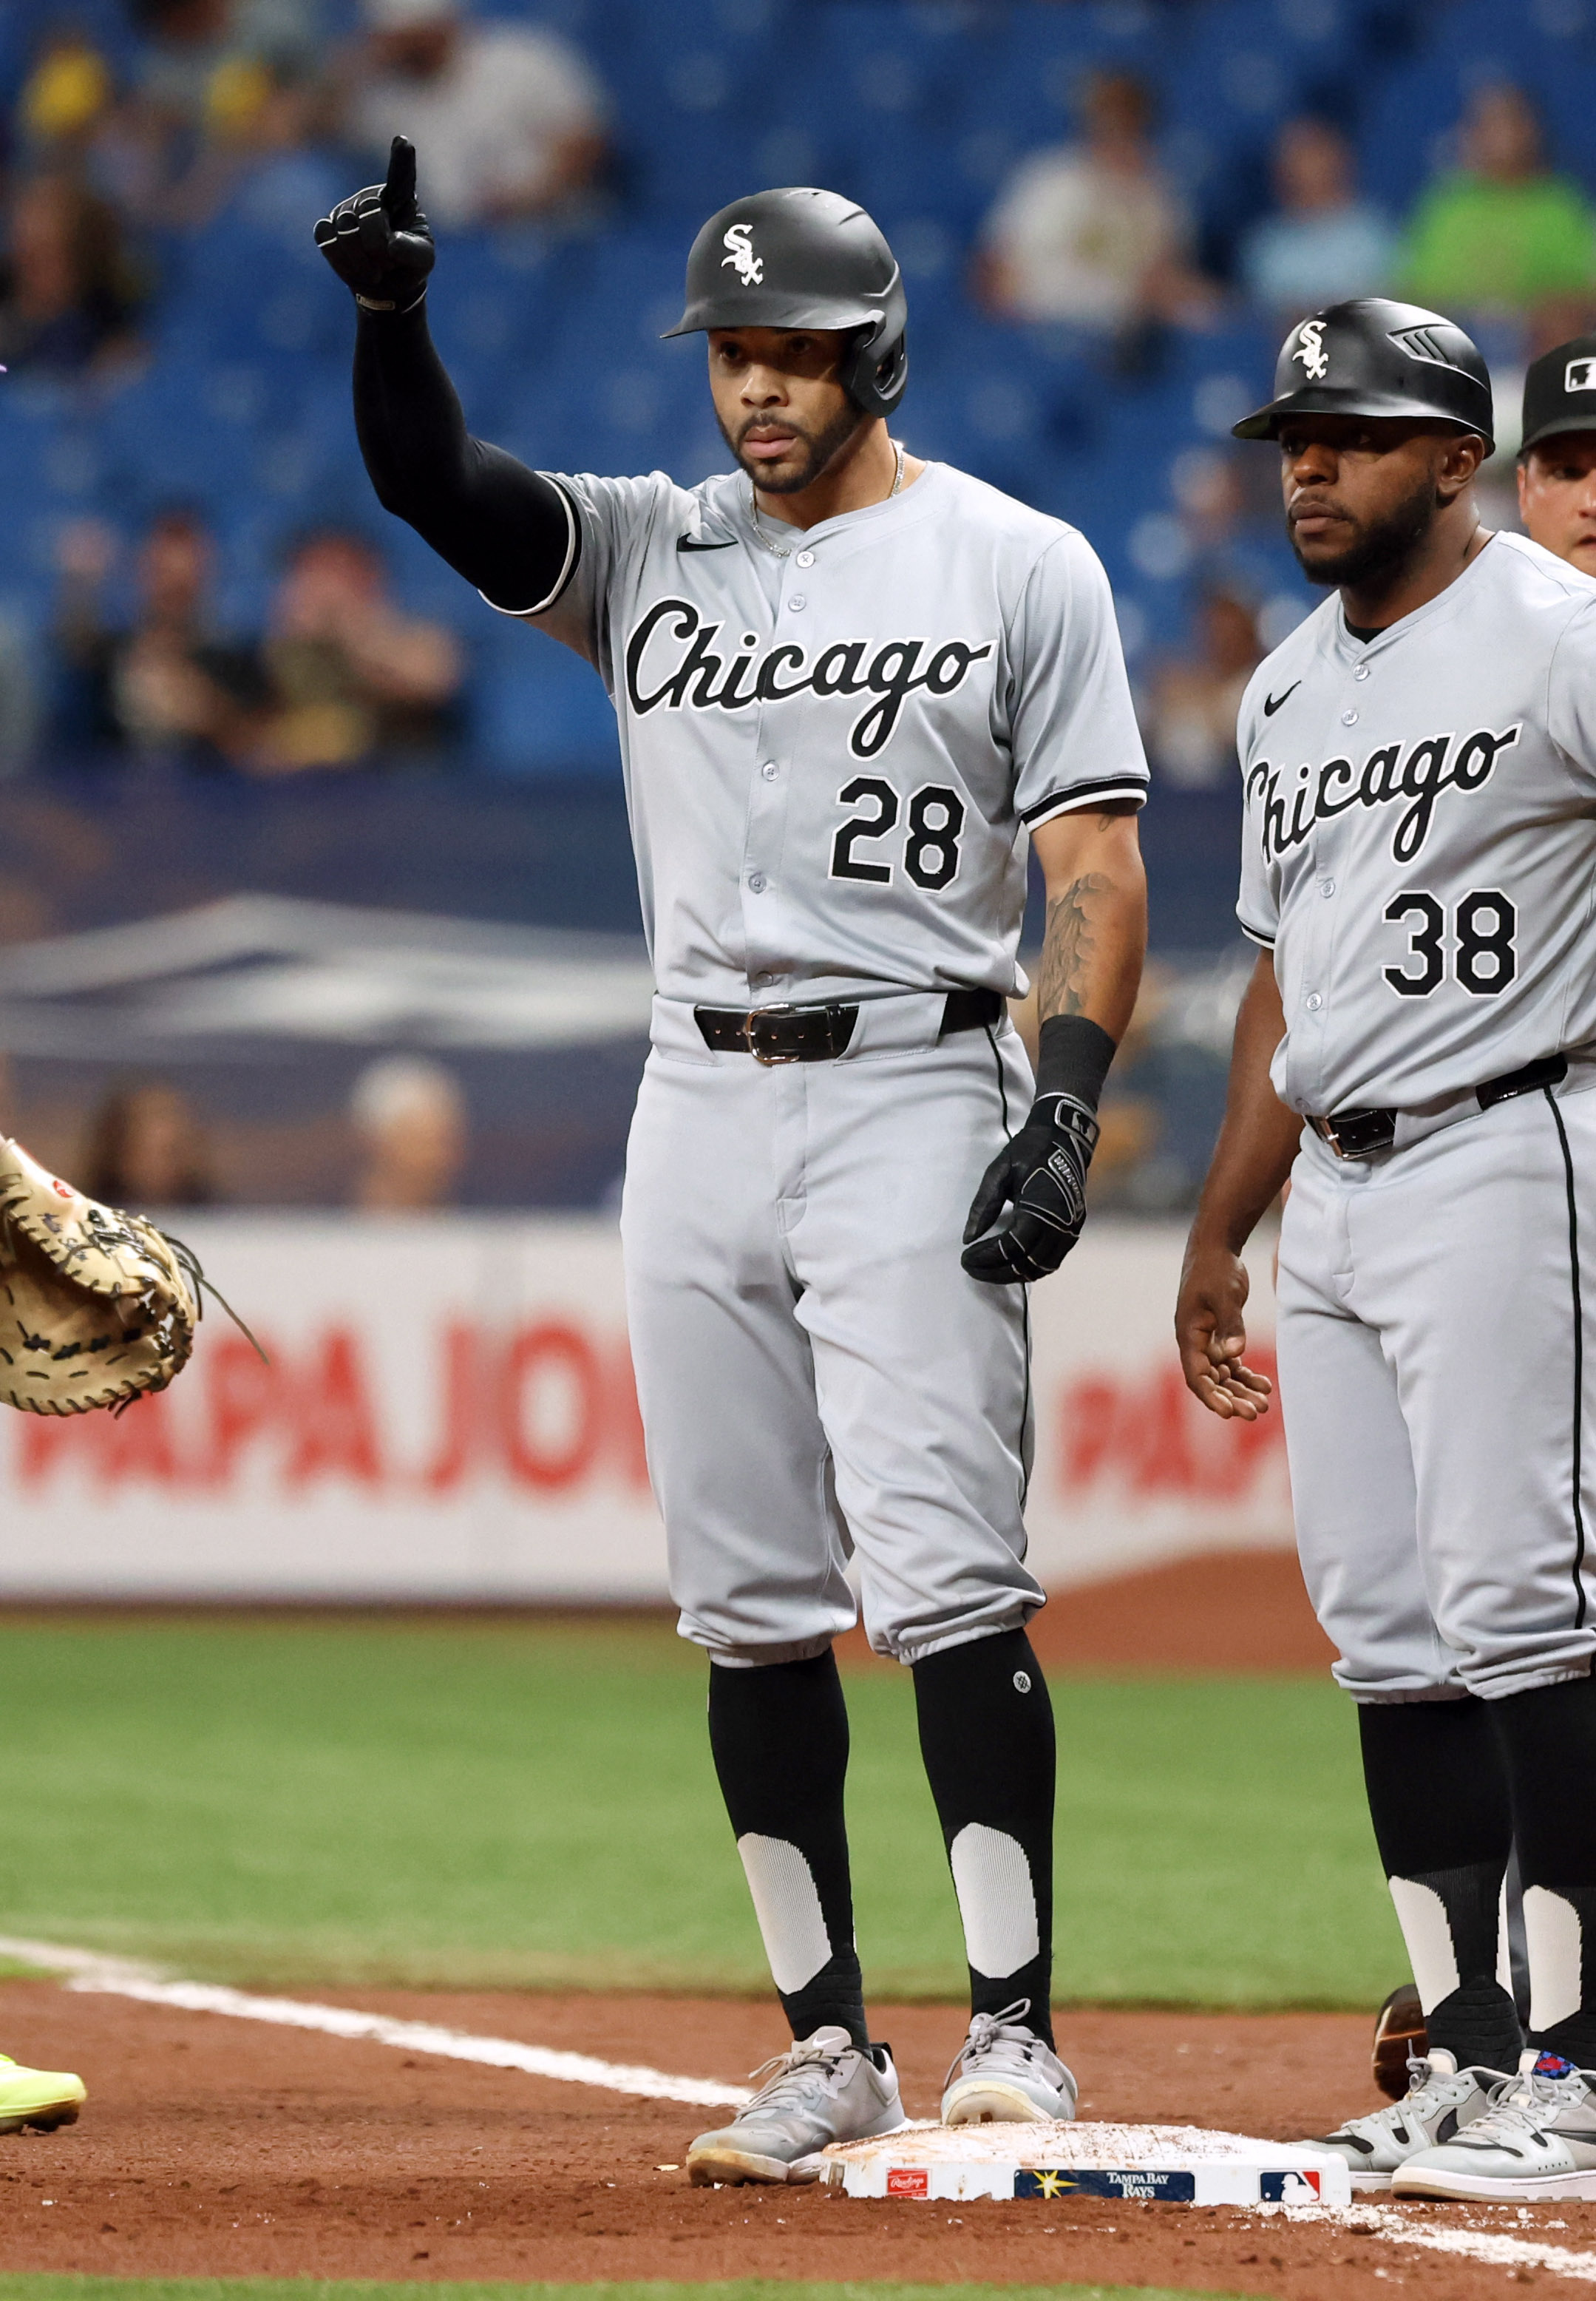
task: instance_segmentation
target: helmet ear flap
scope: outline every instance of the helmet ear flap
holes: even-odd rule
[[[861,331],[845,365],[842,381],[850,396],[867,417],[888,417],[897,407],[907,388],[907,338],[901,333],[882,355],[873,350],[884,329],[877,324]]]

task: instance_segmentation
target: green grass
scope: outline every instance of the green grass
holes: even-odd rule
[[[0,1803],[0,1931],[148,1955],[201,1977],[301,1986],[388,1980],[428,1985],[648,1985],[763,1991],[765,1970],[706,1749],[703,1659],[654,1624],[105,1619],[0,1623],[6,1757]],[[1105,2002],[1368,2006],[1406,1970],[1363,1810],[1352,1710],[1329,1684],[1303,1678],[1056,1682],[1060,1755],[1057,1944],[1060,1996]],[[957,1995],[964,1984],[962,1949],[940,1840],[918,1760],[907,1673],[872,1669],[848,1680],[855,1735],[850,1809],[860,1945],[878,1994]]]
[[[423,2291],[427,2301],[1223,2301],[1223,2297],[1191,2295],[1167,2288],[1061,2285],[1039,2287],[965,2284],[815,2283],[748,2280],[693,2285],[662,2281],[575,2285],[441,2282],[421,2286],[413,2282],[193,2279],[120,2279],[83,2276],[10,2275],[0,2271],[0,2301],[416,2301]]]

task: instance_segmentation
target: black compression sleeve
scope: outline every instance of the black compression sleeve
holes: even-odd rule
[[[497,607],[522,613],[547,603],[575,564],[581,533],[572,510],[561,489],[508,454],[469,435],[457,396],[429,335],[424,303],[405,313],[359,314],[353,379],[356,431],[368,473],[382,506],[411,524],[437,552]]]

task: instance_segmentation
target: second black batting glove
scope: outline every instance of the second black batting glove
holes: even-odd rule
[[[1086,1216],[1086,1178],[1099,1133],[1096,1106],[1116,1044],[1107,1033],[1082,1017],[1050,1017],[1041,1029],[1036,1098],[1024,1124],[988,1167],[975,1196],[964,1233],[963,1268],[975,1279],[999,1284],[1030,1282],[1055,1272],[1081,1235]],[[1014,1212],[1001,1229],[991,1230],[1009,1202]]]
[[[339,204],[313,227],[316,244],[363,310],[400,313],[412,308],[422,299],[437,253],[430,227],[416,201],[416,156],[414,146],[401,135],[392,140],[387,180],[380,186],[368,186]]]

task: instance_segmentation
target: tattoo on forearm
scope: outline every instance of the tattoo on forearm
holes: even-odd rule
[[[1087,984],[1096,945],[1088,906],[1091,898],[1111,893],[1111,882],[1101,874],[1090,874],[1073,882],[1059,897],[1049,899],[1039,977],[1038,1014],[1044,1020],[1055,1015],[1077,1016],[1084,1011]]]

